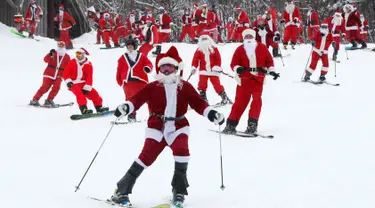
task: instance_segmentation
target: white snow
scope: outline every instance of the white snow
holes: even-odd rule
[[[283,67],[279,59],[275,60],[277,71],[281,73],[281,78],[276,81],[269,78],[264,88],[262,112],[259,127],[261,133],[275,135],[275,139],[246,139],[223,135],[224,182],[226,190],[220,190],[219,136],[207,129],[219,129],[205,118],[193,112],[186,114],[192,126],[190,141],[191,157],[188,173],[190,187],[185,206],[191,208],[205,208],[209,207],[226,208],[246,207],[265,208],[375,208],[375,139],[373,132],[375,121],[374,75],[374,53],[363,51],[349,51],[350,60],[346,60],[343,48],[338,55],[341,63],[337,65],[337,79],[333,76],[333,61],[330,68],[328,81],[341,83],[341,87],[319,86],[299,82],[311,49],[310,45],[303,45],[283,53],[293,53],[284,59],[287,66]],[[44,38],[39,42],[20,38],[9,33],[9,28],[0,23],[0,92],[0,208],[32,208],[104,208],[108,205],[86,199],[90,196],[106,199],[111,196],[117,182],[125,173],[140,152],[144,141],[145,123],[114,127],[107,141],[77,193],[74,190],[109,129],[113,117],[75,121],[69,119],[70,114],[79,113],[78,106],[56,109],[38,109],[26,106],[40,86],[45,65],[42,59],[55,45],[55,41]],[[73,41],[76,48],[83,46],[91,53],[90,59],[94,66],[94,85],[104,100],[104,104],[113,109],[125,100],[123,92],[115,80],[117,60],[125,49],[101,50],[95,43],[95,34],[87,34]],[[174,161],[170,149],[165,149],[156,162],[143,173],[136,184],[130,200],[138,207],[150,207],[165,202],[165,196],[170,196]],[[188,44],[175,44],[185,62],[185,78],[189,75],[191,59],[196,46]],[[232,74],[229,65],[232,54],[238,44],[218,46],[222,54],[224,71]],[[75,101],[75,97],[64,85],[54,101],[61,103]],[[236,82],[223,75],[222,80],[230,97],[234,99]],[[220,100],[210,85],[208,92],[209,101],[213,104]],[[237,130],[246,129],[247,115],[246,110]],[[147,108],[143,107],[138,115],[139,119],[147,119]],[[198,75],[191,77],[192,85],[197,86]],[[230,107],[220,109],[227,117],[230,112]],[[172,44],[165,44],[163,52]],[[312,78],[317,79],[319,71]],[[44,102],[45,96],[39,101]]]

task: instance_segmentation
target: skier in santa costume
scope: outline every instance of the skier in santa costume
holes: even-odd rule
[[[221,64],[221,56],[219,51],[215,44],[214,40],[207,33],[203,33],[199,38],[198,43],[198,47],[194,54],[192,61],[192,69],[191,74],[195,74],[199,67],[199,75],[198,90],[202,98],[208,102],[206,92],[208,85],[207,86],[209,79],[212,84],[216,92],[222,99],[220,104],[224,105],[232,102],[228,97],[223,86],[220,82],[219,76],[222,71]]]
[[[360,28],[360,32],[362,40],[367,41],[368,41],[368,33],[369,27],[368,22],[367,18],[366,20],[363,14],[360,14],[360,18],[362,25]]]
[[[344,12],[343,17],[345,21],[345,29],[347,32],[347,38],[352,44],[352,48],[357,48],[357,42],[361,44],[361,48],[367,48],[367,45],[365,41],[363,41],[360,35],[360,27],[362,27],[362,24],[360,19],[356,14],[355,10],[351,4],[348,4],[344,6]]]
[[[331,33],[329,33],[328,24],[326,23],[322,23],[320,29],[320,33],[315,34],[312,44],[314,46],[312,54],[311,61],[309,68],[305,71],[304,81],[309,81],[310,79],[311,74],[313,73],[316,68],[317,64],[320,58],[322,61],[323,66],[322,64],[321,74],[319,80],[320,82],[324,82],[326,80],[325,75],[327,74],[329,66],[328,53],[328,49],[332,42],[333,45],[335,49],[336,42],[333,42],[333,37]]]
[[[315,37],[315,33],[319,33],[319,26],[320,24],[319,19],[319,15],[317,11],[312,8],[312,6],[309,6],[308,12],[307,15],[308,34],[309,41],[310,40],[311,40]]]
[[[153,66],[150,60],[144,55],[137,51],[137,41],[134,39],[128,39],[126,42],[126,46],[128,51],[118,59],[118,63],[116,79],[118,84],[123,88],[126,98],[126,100],[130,100],[133,96],[146,86],[148,82],[148,76],[147,74],[151,72]],[[128,115],[128,122],[136,122],[136,111]]]
[[[283,41],[284,49],[287,49],[287,46],[290,40],[292,48],[293,49],[295,49],[295,46],[297,42],[297,38],[298,36],[301,18],[300,12],[299,10],[295,5],[292,0],[288,0],[287,5],[283,14],[283,19],[279,22],[282,24],[286,23],[285,24],[284,40]]]
[[[143,27],[141,37],[143,43],[140,48],[139,51],[140,52],[144,55],[147,56],[149,52],[153,49],[154,45],[159,45],[159,34],[157,28],[154,23],[154,20],[151,18],[147,18],[146,21],[146,25]]]
[[[108,111],[108,107],[102,107],[102,99],[96,90],[92,87],[93,81],[93,67],[91,63],[87,57],[89,54],[86,49],[80,48],[76,53],[75,59],[70,60],[68,64],[63,73],[63,77],[69,89],[76,97],[79,108],[82,114],[90,114],[94,112],[87,108],[87,99],[91,100],[93,103],[97,112],[101,112]]]
[[[265,45],[256,41],[255,38],[257,33],[252,29],[247,29],[243,31],[242,36],[245,42],[237,48],[234,53],[232,58],[231,65],[232,70],[236,73],[235,78],[237,82],[236,97],[229,116],[223,133],[228,134],[236,134],[236,128],[243,113],[249,103],[251,96],[252,100],[248,117],[248,125],[245,133],[251,134],[257,132],[258,120],[260,115],[262,104],[262,94],[265,74],[268,74],[274,77],[275,81],[280,75],[274,71],[274,64],[272,56]]]
[[[139,156],[132,164],[125,175],[117,184],[117,188],[114,195],[110,198],[112,202],[125,206],[131,206],[129,196],[137,179],[141,174],[145,168],[150,167],[166,146],[170,147],[173,153],[175,162],[173,180],[172,178],[173,205],[182,205],[186,195],[188,195],[187,189],[189,186],[186,173],[190,154],[188,144],[189,133],[190,129],[188,120],[185,116],[190,105],[197,113],[205,116],[212,122],[218,125],[222,125],[225,121],[224,115],[219,113],[204,101],[189,82],[181,80],[178,71],[178,59],[180,59],[176,48],[173,45],[170,50],[164,54],[159,54],[156,59],[156,63],[157,81],[151,82],[131,99],[118,107],[115,112],[115,116],[120,118],[127,115],[140,108],[143,104],[148,103],[150,115],[148,121],[148,126],[146,130],[146,139],[142,151]]]
[[[66,52],[65,48],[66,48],[65,44],[62,40],[57,43],[57,49],[51,49],[49,53],[44,57],[44,62],[48,64],[44,72],[43,77],[43,83],[30,102],[30,105],[36,106],[40,106],[39,99],[47,92],[51,89],[50,93],[45,101],[44,105],[52,107],[55,105],[53,100],[58,93],[60,89],[64,69],[67,65],[70,60],[70,56]]]
[[[338,50],[339,52],[341,41],[341,37],[344,36],[345,36],[345,22],[342,16],[342,12],[340,10],[336,10],[334,15],[323,21],[323,23],[328,23],[330,33],[331,33],[333,38],[333,42],[335,42],[334,50],[332,59],[335,61],[337,60]]]
[[[73,49],[73,45],[70,38],[69,31],[76,23],[74,19],[68,12],[64,11],[64,5],[60,5],[59,9],[59,13],[54,19],[54,21],[58,23],[58,27],[60,31],[60,41],[64,41],[66,45],[66,49]]]
[[[24,30],[28,27],[29,27],[29,38],[34,38],[34,35],[36,31],[36,28],[38,24],[43,16],[43,12],[40,6],[36,4],[36,0],[30,0],[29,6],[28,7],[26,11],[25,20],[22,25],[19,29],[18,32],[22,34]]]

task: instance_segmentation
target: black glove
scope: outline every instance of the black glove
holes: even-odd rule
[[[67,86],[69,89],[73,86],[73,82],[69,82],[68,81]]]
[[[42,18],[43,16],[43,14],[40,14],[39,17]]]
[[[93,26],[95,30],[96,28],[96,30],[100,29],[100,27],[96,22]]]
[[[315,41],[313,41],[311,42],[312,46],[315,46]]]
[[[280,77],[280,74],[278,73],[273,72],[275,71],[271,71],[269,74],[274,77],[273,79],[275,80]]]
[[[316,21],[312,20],[310,21],[310,25],[312,25],[316,23],[314,22]]]
[[[146,73],[150,73],[151,71],[152,70],[148,67],[146,66],[145,65],[144,70]]]
[[[334,47],[336,49],[337,44],[335,43],[337,42],[332,42],[333,49]]]
[[[283,18],[280,22],[280,24],[284,24],[285,22],[285,20]]]
[[[82,89],[82,93],[85,95],[86,95],[91,91],[83,89]]]
[[[220,113],[215,110],[211,110],[208,114],[208,116],[207,116],[209,120],[217,125],[222,125],[225,121],[224,115]]]
[[[118,117],[123,117],[127,115],[128,115],[129,111],[130,108],[128,104],[124,103],[124,104],[119,105],[116,109],[114,113],[115,116]]]
[[[49,54],[52,58],[53,56],[56,51],[55,49],[51,49],[49,53]]]
[[[242,74],[245,70],[245,68],[241,66],[236,69],[237,74]]]
[[[293,19],[293,21],[296,25],[298,21],[298,19],[294,18],[296,19]]]
[[[276,42],[280,41],[281,37],[280,33],[278,33],[274,36],[276,37],[274,38]]]
[[[363,27],[365,28],[364,29],[368,30],[369,28],[369,26],[367,25]]]

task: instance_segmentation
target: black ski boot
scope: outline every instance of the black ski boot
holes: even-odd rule
[[[367,45],[365,41],[362,41],[361,44],[362,46],[361,47],[362,49],[367,48]]]
[[[53,100],[45,100],[44,105],[44,106],[51,107],[55,107],[56,105]]]
[[[326,79],[325,74],[321,74],[319,78],[319,81],[323,83]]]
[[[281,54],[279,52],[279,48],[273,48],[272,53],[274,58],[275,57],[281,57]]]
[[[246,134],[252,134],[256,132],[257,130],[258,124],[258,120],[253,118],[249,118],[248,121],[248,125],[246,130],[245,131]]]
[[[136,122],[136,114],[134,113],[132,113],[128,115],[128,121],[131,122]]]
[[[311,73],[307,71],[306,70],[305,75],[303,79],[304,82],[310,81],[310,79]]]
[[[294,42],[292,42],[291,45],[292,49],[295,50],[296,43]]]
[[[29,105],[34,106],[40,106],[40,104],[38,100],[31,100],[29,104]]]
[[[86,105],[81,105],[83,106],[79,106],[79,108],[82,114],[92,114],[93,112],[93,110],[89,109],[88,109]]]
[[[189,186],[186,173],[187,171],[188,163],[183,163],[175,162],[175,168],[173,177],[171,185],[172,185],[173,199],[172,203],[176,206],[181,206],[183,203],[185,199],[184,195],[188,195],[187,189]]]
[[[97,106],[95,106],[96,112],[99,113],[105,112],[109,111],[109,107]]]
[[[111,197],[111,201],[115,203],[119,204],[123,206],[131,206],[130,200],[128,195],[132,193],[132,190],[135,183],[138,177],[140,176],[144,169],[145,168],[136,162],[133,162],[133,163],[127,172],[123,177],[117,184],[117,188],[114,195]]]
[[[232,104],[234,103],[230,100],[225,91],[224,91],[220,93],[220,95],[222,99],[220,103],[221,105]]]
[[[157,45],[156,48],[156,50],[152,52],[153,55],[157,55],[161,53],[161,45]]]
[[[207,103],[208,101],[206,94],[206,91],[203,90],[199,90],[199,93],[203,100],[204,99]]]
[[[353,48],[357,48],[357,42],[353,40],[351,41],[352,45]]]
[[[286,42],[283,43],[284,50],[287,50],[288,43]]]
[[[237,121],[232,120],[228,119],[227,118],[226,125],[226,126],[222,132],[224,134],[235,134],[237,133],[236,128],[239,122]]]
[[[34,35],[29,33],[29,36],[27,36],[31,39],[34,39]]]

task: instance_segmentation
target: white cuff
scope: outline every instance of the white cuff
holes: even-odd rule
[[[214,66],[213,68],[212,66],[212,71],[218,72],[222,72],[222,68],[218,66]]]
[[[236,74],[237,72],[237,68],[242,67],[239,65],[237,65],[233,67],[233,70]]]
[[[83,88],[84,90],[91,91],[93,87],[89,85],[85,84]]]
[[[134,107],[133,103],[129,102],[131,101],[127,101],[123,104],[128,104],[129,106],[129,110],[128,115],[132,113],[133,113],[134,109]]]
[[[65,83],[73,82],[73,80],[69,78],[65,80]]]
[[[273,72],[275,72],[275,68],[273,67],[269,67],[268,69],[268,73]]]
[[[213,107],[209,106],[207,107],[206,107],[203,113],[203,116],[208,118],[208,115],[211,110],[215,110]]]

